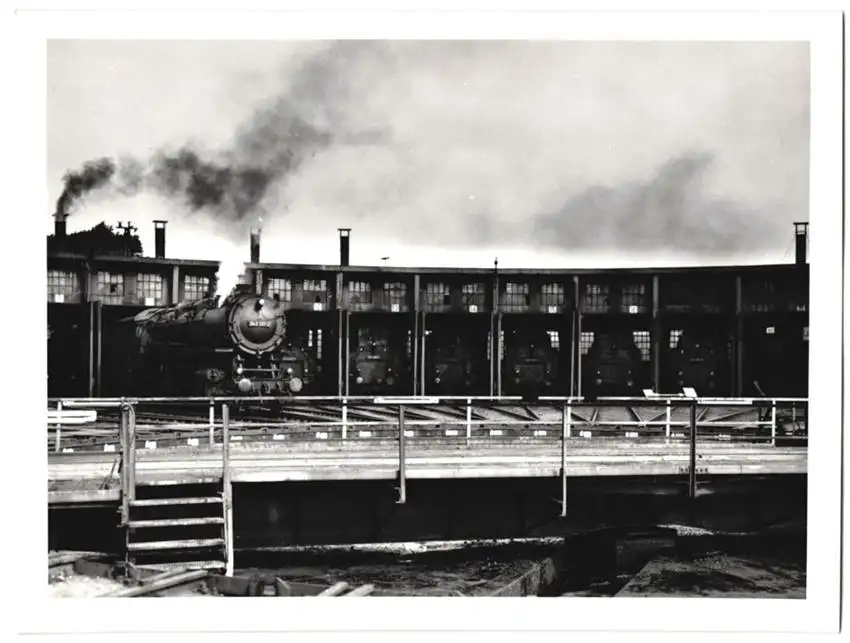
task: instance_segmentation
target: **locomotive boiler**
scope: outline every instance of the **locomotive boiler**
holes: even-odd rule
[[[172,307],[146,309],[134,317],[139,345],[137,388],[150,389],[158,388],[163,395],[275,395],[300,393],[313,375],[310,360],[305,352],[288,341],[285,311],[280,302],[260,296],[243,287],[237,287],[219,306],[216,298],[208,298]]]

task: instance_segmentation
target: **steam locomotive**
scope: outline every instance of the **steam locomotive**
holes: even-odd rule
[[[646,365],[642,359],[641,351],[637,347],[629,331],[597,332],[582,364],[583,391],[590,396],[611,396],[624,395],[635,396],[640,395],[641,389],[645,384],[648,374]]]
[[[470,391],[476,383],[476,378],[472,356],[461,336],[448,332],[434,333],[426,345],[426,363],[428,367],[426,374],[426,384],[427,390],[448,395],[461,395]]]
[[[503,387],[508,394],[552,394],[551,391],[558,377],[558,351],[554,348],[547,332],[541,330],[532,334],[522,334],[514,331],[506,345],[503,366]]]
[[[209,396],[234,395],[297,395],[309,384],[315,370],[312,358],[299,347],[291,345],[287,337],[286,316],[280,302],[254,294],[248,287],[237,286],[219,307],[217,298],[207,298],[166,308],[152,308],[139,312],[132,320],[136,325],[138,352],[134,366],[133,387],[141,394],[155,394]]]
[[[676,391],[684,387],[693,387],[700,395],[713,396],[731,395],[731,347],[729,341],[719,335],[689,333],[685,330],[669,353],[670,373]]]
[[[403,345],[399,348],[397,339],[387,328],[358,328],[356,346],[350,357],[350,389],[353,394],[390,394],[403,392],[406,378],[405,365],[402,356]]]

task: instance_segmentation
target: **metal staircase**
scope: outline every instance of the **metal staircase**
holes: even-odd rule
[[[135,458],[135,422],[133,408],[128,405],[121,409],[122,463],[121,487],[122,491],[121,522],[125,537],[125,560],[129,568],[143,566],[153,568],[169,568],[176,565],[184,569],[201,569],[223,571],[230,576],[233,571],[232,538],[232,492],[229,468],[228,410],[223,408],[223,470],[220,484],[212,485],[137,485]],[[140,492],[148,497],[136,497]],[[202,487],[198,491],[190,487]]]

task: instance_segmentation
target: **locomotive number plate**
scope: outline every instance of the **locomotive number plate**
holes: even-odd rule
[[[267,320],[248,320],[248,328],[268,328],[272,326],[272,322]]]

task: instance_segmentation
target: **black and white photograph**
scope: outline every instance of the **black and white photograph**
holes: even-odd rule
[[[536,616],[507,616],[511,610],[547,615],[547,629],[834,630],[838,627],[841,429],[841,14],[673,16],[539,15],[539,36],[519,17],[471,16],[452,29],[415,31],[416,13],[389,15],[379,29],[365,16],[336,32],[317,16],[220,16],[207,31],[200,17],[159,37],[157,17],[134,34],[128,13],[94,31],[82,16],[19,35],[39,54],[32,71],[45,101],[35,124],[34,187],[25,205],[33,250],[13,266],[10,286],[47,300],[45,320],[31,320],[38,351],[26,378],[47,422],[24,415],[34,460],[32,511],[40,554],[27,571],[52,614],[75,614],[74,626],[92,632],[74,605],[118,605],[128,615],[133,605],[79,599],[167,597],[211,615],[204,622],[179,617],[108,621],[114,631],[252,629],[251,613],[275,615],[262,629],[534,629]],[[302,598],[302,602],[240,601],[236,623],[206,598]],[[314,603],[319,597],[418,598],[409,602]],[[72,632],[67,622],[27,623],[28,631]],[[536,601],[492,603],[443,599],[536,597]]]

